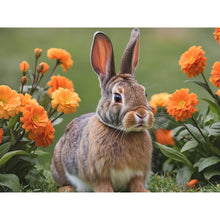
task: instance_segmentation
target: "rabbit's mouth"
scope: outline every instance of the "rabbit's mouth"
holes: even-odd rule
[[[123,121],[123,124],[127,132],[128,131],[141,131],[145,129],[149,129],[152,127],[153,121],[153,113],[150,111],[144,108],[142,108],[141,111],[131,111],[126,114]]]

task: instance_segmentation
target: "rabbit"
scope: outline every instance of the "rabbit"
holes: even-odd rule
[[[51,169],[54,180],[60,186],[59,191],[98,192],[115,192],[119,191],[132,192],[149,192],[145,185],[145,181],[151,170],[152,144],[150,135],[148,130],[153,126],[154,116],[145,96],[145,89],[142,85],[138,84],[134,77],[134,72],[138,62],[139,52],[139,29],[133,29],[128,43],[121,58],[119,75],[115,73],[114,57],[112,44],[108,36],[101,32],[95,32],[91,49],[91,64],[94,71],[98,76],[100,82],[101,92],[101,97],[95,113],[91,113],[85,114],[71,121],[67,126],[64,134],[57,143],[55,147],[51,165]]]

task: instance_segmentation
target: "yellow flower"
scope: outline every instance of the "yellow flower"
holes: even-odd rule
[[[79,103],[81,100],[78,95],[77,93],[73,92],[68,89],[62,88],[60,87],[59,89],[54,91],[52,94],[52,98],[51,105],[52,103],[52,108],[56,108],[58,105],[58,112],[64,112],[64,114],[70,114],[70,112],[74,113],[76,112],[76,108],[79,107],[78,101]]]
[[[170,95],[169,93],[160,93],[158,94],[153,94],[155,95],[151,96],[151,100],[149,102],[150,106],[153,108],[153,112],[156,113],[156,110],[157,106],[162,107],[163,107],[167,106]]]
[[[0,118],[8,119],[10,116],[13,117],[16,115],[14,114],[18,114],[19,110],[20,109],[18,109],[21,103],[21,101],[20,97],[16,91],[11,89],[10,87],[3,85],[1,85],[0,88]]]

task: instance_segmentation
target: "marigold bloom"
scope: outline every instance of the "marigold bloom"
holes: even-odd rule
[[[27,106],[31,104],[31,103],[35,105],[39,105],[37,101],[35,100],[37,99],[32,99],[32,96],[30,94],[26,93],[25,95],[21,94],[19,94],[21,101],[21,103],[18,109],[20,113],[21,112],[24,112]]]
[[[49,118],[48,120],[47,114],[43,107],[39,105],[37,105],[33,103],[32,103],[26,107],[24,112],[23,113],[23,117],[20,118],[20,120],[23,124],[22,126],[25,130],[27,132],[31,130],[36,130],[40,131],[41,128],[45,127],[48,123]]]
[[[16,91],[11,89],[10,87],[3,85],[1,85],[0,88],[0,118],[8,119],[10,115],[12,117],[13,117],[19,112],[18,107],[20,106],[21,102],[20,97]]]
[[[20,68],[23,73],[26,73],[29,68],[29,63],[28,65],[27,61],[22,61],[24,62],[20,63]]]
[[[0,144],[2,142],[3,134],[3,130],[4,129],[0,128]]]
[[[51,81],[48,82],[47,85],[52,87],[53,88],[49,88],[48,91],[49,95],[50,95],[56,90],[61,87],[64,88],[68,89],[73,92],[74,92],[73,84],[71,80],[70,80],[65,77],[59,75],[57,76],[53,76],[51,77]]]
[[[45,148],[46,147],[53,143],[54,136],[55,130],[50,120],[48,120],[48,122],[46,126],[39,130],[32,130],[29,134],[29,136],[28,136],[30,139],[35,141],[35,146],[37,147],[41,146]]]
[[[197,46],[193,46],[189,48],[188,51],[184,52],[181,56],[179,62],[180,67],[181,65],[181,70],[185,73],[183,74],[188,74],[188,77],[191,78],[194,76],[195,77],[199,74],[200,74],[204,71],[206,64],[206,62],[207,58],[203,56],[205,53],[201,48],[202,48],[201,46],[195,47]]]
[[[156,110],[157,106],[162,107],[163,107],[167,106],[170,95],[169,93],[160,93],[158,94],[153,94],[155,95],[151,96],[151,100],[149,102],[150,106],[153,108],[153,112],[156,113]]]
[[[175,144],[172,134],[172,130],[162,129],[157,129],[155,132],[155,136],[158,143],[165,145],[170,145],[174,146]]]
[[[188,188],[192,188],[190,187],[194,188],[196,188],[194,187],[198,184],[198,180],[197,179],[193,179],[189,181],[187,185]]]
[[[189,89],[180,89],[182,90],[178,90],[170,96],[169,101],[167,107],[167,111],[171,116],[175,117],[176,122],[177,121],[179,120],[183,121],[187,118],[191,118],[193,113],[194,113],[198,110],[193,106],[196,106],[199,102],[197,98],[197,95],[194,93],[189,94]]]
[[[48,68],[49,70],[49,65],[47,63],[43,62],[42,61],[39,65],[40,68],[42,68],[41,73],[41,74],[45,74],[43,73],[47,72]]]
[[[220,87],[220,63],[218,60],[217,63],[216,61],[212,67],[213,70],[211,72],[212,77],[210,77],[209,81],[216,87]]]
[[[36,48],[34,49],[35,53],[35,56],[38,57],[41,55],[42,51],[42,49]]]
[[[220,28],[216,28],[214,34],[213,32],[215,40],[220,44]]]
[[[220,96],[220,88],[218,91],[217,89],[216,95]]]
[[[47,55],[49,59],[56,59],[61,63],[61,67],[62,67],[64,72],[66,72],[68,68],[69,69],[73,64],[73,60],[72,62],[71,56],[66,50],[57,48],[51,48],[47,51]]]
[[[78,95],[77,93],[73,92],[68,89],[63,88],[59,88],[59,89],[53,92],[52,94],[52,98],[51,105],[52,103],[52,108],[56,108],[58,106],[57,112],[64,112],[64,114],[70,114],[70,112],[74,113],[76,112],[76,108],[79,107],[78,101],[79,103],[81,100]]]

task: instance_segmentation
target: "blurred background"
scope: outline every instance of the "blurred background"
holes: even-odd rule
[[[53,145],[45,149],[49,155],[40,158],[40,163],[47,168],[49,167],[55,144],[64,132],[66,125],[74,118],[82,114],[95,111],[100,97],[100,90],[97,75],[93,72],[90,62],[90,52],[93,35],[96,31],[103,31],[109,36],[113,44],[116,69],[118,71],[121,56],[130,36],[131,28],[33,28],[0,28],[0,85],[4,84],[9,86],[13,89],[18,90],[20,85],[20,80],[22,76],[19,65],[24,59],[29,63],[30,69],[34,70],[34,48],[41,48],[43,51],[39,62],[47,62],[51,68],[55,65],[55,60],[49,60],[46,55],[47,50],[52,47],[65,49],[71,54],[74,64],[67,72],[63,73],[62,69],[59,65],[55,72],[55,75],[59,74],[68,78],[73,81],[75,90],[79,95],[81,99],[80,106],[75,114],[65,115],[64,120],[61,124],[55,127],[55,137]],[[176,90],[182,88],[188,88],[199,96],[200,103],[197,108],[202,109],[205,104],[201,99],[209,96],[203,89],[192,83],[185,83],[189,78],[181,72],[178,62],[182,53],[186,51],[189,47],[194,45],[198,46],[201,45],[206,53],[207,61],[206,69],[204,72],[208,81],[212,66],[220,57],[220,46],[215,40],[213,34],[215,28],[140,28],[140,47],[139,62],[135,74],[137,81],[145,87],[148,95],[148,101],[153,94],[164,92],[172,93]],[[195,79],[202,80],[201,75]],[[217,90],[211,85],[214,92]]]

